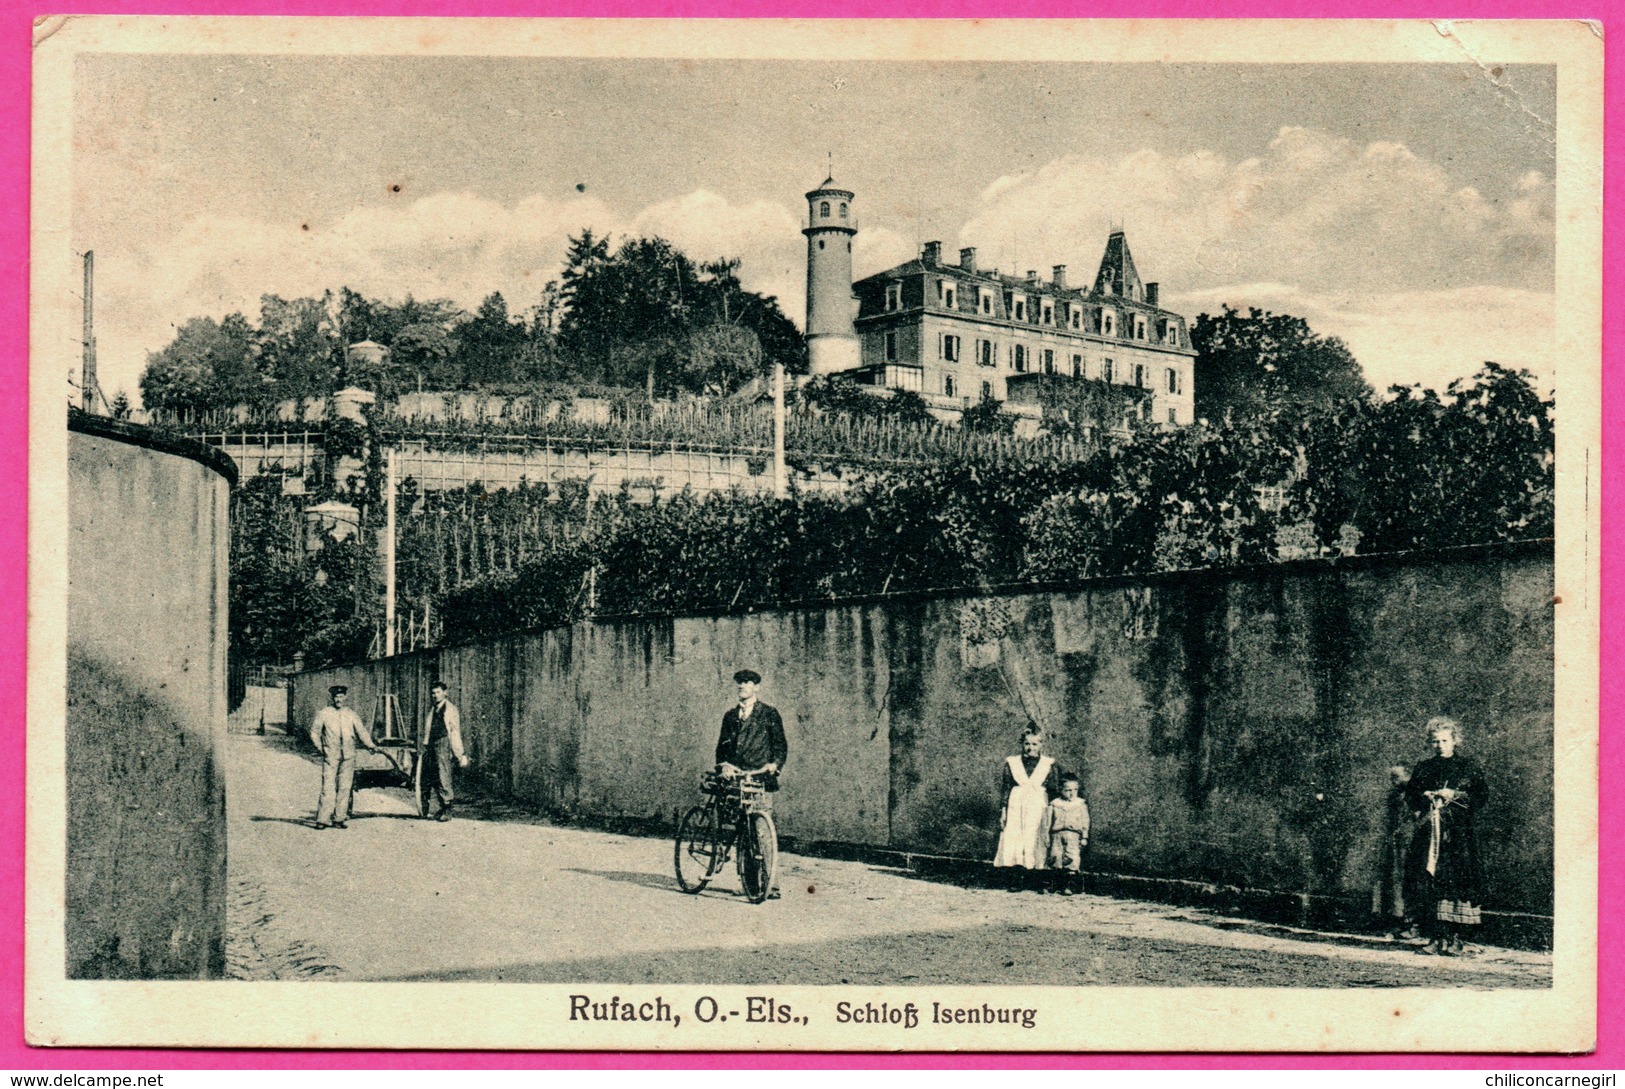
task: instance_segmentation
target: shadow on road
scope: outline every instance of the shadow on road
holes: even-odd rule
[[[401,981],[484,981],[558,983],[765,985],[954,985],[1009,984],[1081,986],[1118,986],[1323,987],[1542,988],[1550,985],[1549,973],[1477,970],[1461,965],[1444,975],[1399,953],[1378,963],[1296,953],[1261,954],[1256,950],[1039,926],[993,924],[953,930],[911,932],[792,944],[660,951],[389,977]]]
[[[612,881],[640,886],[646,888],[672,892],[684,896],[690,895],[682,891],[671,876],[629,871],[605,871],[576,868],[565,868],[563,872],[577,873]]]

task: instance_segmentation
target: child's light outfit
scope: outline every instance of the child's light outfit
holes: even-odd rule
[[[1049,865],[1053,868],[1078,873],[1081,869],[1083,847],[1088,843],[1089,825],[1089,813],[1084,798],[1073,799],[1057,798],[1049,803],[1048,822],[1050,831],[1049,850]]]
[[[993,865],[997,867],[1021,867],[1029,869],[1043,869],[1045,860],[1047,832],[1045,821],[1048,799],[1046,781],[1055,762],[1048,756],[1040,757],[1029,775],[1020,756],[1012,756],[1006,761],[1010,776],[1015,785],[1009,791],[1005,805],[1005,820]]]

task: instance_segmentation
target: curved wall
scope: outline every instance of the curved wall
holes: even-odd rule
[[[228,497],[235,475],[228,458],[199,444],[165,441],[140,428],[73,413],[70,417],[69,462],[68,618],[66,975],[72,979],[218,978],[223,974],[226,861],[223,772],[219,758],[226,722]]]

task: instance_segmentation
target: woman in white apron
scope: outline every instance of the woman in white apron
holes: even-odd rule
[[[1035,728],[1031,728],[1022,736],[1022,755],[1007,758],[1003,779],[1006,795],[1001,817],[1001,833],[993,865],[1002,868],[1012,868],[1009,875],[1011,889],[1021,888],[1026,871],[1043,869],[1047,852],[1046,813],[1057,773],[1053,759],[1042,754],[1042,733]]]

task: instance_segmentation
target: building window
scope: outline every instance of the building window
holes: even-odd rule
[[[848,205],[845,201],[839,203],[839,217],[844,220],[848,218]]]
[[[1171,425],[1177,424],[1176,409],[1170,406],[1167,410],[1167,422]]]
[[[1135,364],[1133,370],[1134,385],[1138,388],[1144,388],[1145,384],[1145,367],[1141,364]]]
[[[1074,353],[1071,358],[1071,369],[1072,377],[1080,379],[1084,377],[1084,370],[1083,355]]]
[[[1097,331],[1105,336],[1115,336],[1115,312],[1108,310],[1102,310],[1099,316],[1100,324]]]
[[[1068,308],[1069,322],[1070,327],[1075,330],[1081,330],[1082,318],[1082,313],[1081,308],[1075,304],[1069,304]]]
[[[950,375],[943,376],[943,392],[945,396],[952,397],[956,395],[956,385],[955,378]]]
[[[1134,339],[1143,341],[1147,339],[1147,323],[1143,316],[1136,315],[1134,318]]]
[[[993,315],[993,292],[987,288],[978,288],[979,306],[980,312],[985,315]]]
[[[885,311],[895,311],[902,308],[902,285],[898,283],[886,285]]]
[[[976,343],[977,347],[977,363],[982,366],[991,367],[995,365],[994,343],[990,340],[984,339],[978,339]]]
[[[1179,394],[1178,371],[1172,368],[1168,368],[1166,373],[1167,379],[1167,389],[1170,394]]]
[[[895,362],[898,358],[897,332],[887,332],[883,334],[884,350],[884,357],[887,362]]]
[[[1042,302],[1041,319],[1043,325],[1053,325],[1053,305],[1047,301]]]
[[[989,400],[993,398],[993,391],[992,382],[983,380],[981,383],[981,393],[983,400]]]
[[[1103,359],[1102,374],[1102,382],[1111,383],[1115,381],[1115,372],[1114,361],[1109,358]]]
[[[1055,374],[1054,350],[1050,349],[1042,349],[1042,370],[1044,374],[1049,375]]]
[[[821,251],[825,248],[825,241],[821,239],[818,242],[818,247]]]
[[[937,285],[938,300],[940,305],[948,309],[956,309],[956,286],[952,281],[938,280]]]
[[[1026,373],[1028,363],[1027,350],[1024,345],[1017,344],[1012,346],[1012,359],[1013,369],[1019,373]]]
[[[940,334],[940,354],[942,359],[949,362],[956,362],[960,361],[961,348],[960,337],[953,334]]]
[[[820,218],[829,218],[830,214],[830,203],[826,201],[820,203]]]

